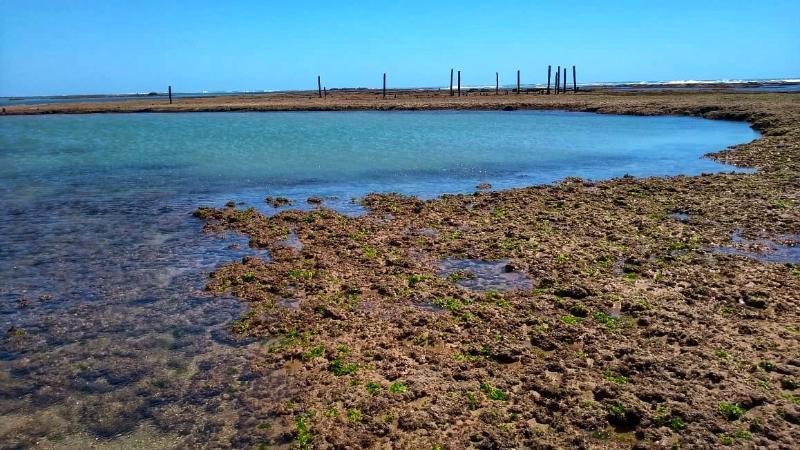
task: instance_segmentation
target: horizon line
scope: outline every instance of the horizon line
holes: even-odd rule
[[[714,79],[654,80],[606,81],[594,81],[577,83],[577,87],[629,86],[690,85],[725,84],[772,83],[779,84],[800,84],[800,76],[795,77],[771,78]],[[15,95],[4,95],[0,96],[8,99],[46,98],[65,97],[97,97],[152,96],[167,95],[167,90],[163,91],[100,93],[59,94]],[[264,94],[271,93],[316,92],[317,88],[311,87],[307,89],[252,89],[230,90],[173,91],[173,95],[180,94],[220,95],[231,94]],[[400,90],[444,90],[452,88],[446,84],[436,86],[405,86],[387,87],[387,89]],[[375,87],[355,86],[329,87],[322,85],[329,90],[382,90],[381,86]],[[470,85],[461,85],[462,89],[484,89],[495,88],[494,84],[474,84]],[[521,87],[536,87],[546,88],[548,83],[520,83]],[[510,84],[500,84],[500,88],[507,89],[516,87],[516,83]],[[574,83],[567,83],[571,86]],[[452,87],[456,87],[455,83]]]

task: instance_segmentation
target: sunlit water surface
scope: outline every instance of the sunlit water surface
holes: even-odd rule
[[[598,179],[618,176],[688,174],[733,170],[700,156],[758,137],[746,124],[677,117],[626,117],[575,113],[518,111],[514,112],[351,112],[130,114],[0,117],[0,396],[0,447],[30,446],[83,447],[89,444],[164,448],[180,443],[245,447],[276,439],[265,425],[271,418],[259,416],[259,404],[279,397],[287,373],[261,377],[250,367],[253,352],[265,351],[266,342],[234,340],[227,325],[244,311],[235,299],[203,293],[206,276],[216,266],[247,255],[269,256],[249,248],[243,237],[204,235],[191,213],[200,205],[220,206],[230,198],[271,213],[264,196],[287,196],[307,209],[307,196],[327,197],[327,204],[350,214],[360,213],[351,200],[371,191],[395,191],[430,198],[446,192],[471,192],[478,183],[489,182],[496,189],[551,182],[569,176]]]

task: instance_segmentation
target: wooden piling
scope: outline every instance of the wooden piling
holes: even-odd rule
[[[521,93],[520,84],[520,70],[517,70],[517,94],[519,94]]]
[[[172,98],[172,88],[170,84],[168,87],[168,90],[169,104],[171,104],[173,103]]]
[[[498,95],[499,95],[499,74],[500,73],[496,72],[496,85],[495,94]]]
[[[565,93],[566,93],[567,89],[567,68],[565,65],[564,70],[564,76],[562,86],[562,92]]]
[[[327,91],[326,87],[323,87],[323,96],[326,97],[327,97]]]
[[[386,73],[383,73],[383,97],[385,100],[386,96]]]
[[[449,86],[450,94],[451,97],[454,96],[453,85],[453,79],[454,71],[451,67],[450,76],[450,82]]]
[[[560,71],[560,66],[561,65],[557,66],[555,81],[555,93],[558,94],[560,93],[560,77],[561,69]]]
[[[573,91],[574,93],[577,92],[576,72],[576,66],[574,65],[572,66],[573,82]]]
[[[551,65],[548,65],[547,85],[547,95],[550,95],[551,81]]]
[[[461,95],[461,71],[459,70],[457,74],[457,84],[458,82],[457,89],[458,97],[462,96]]]
[[[319,98],[322,98],[322,89],[321,82],[321,78],[318,74],[318,92]]]

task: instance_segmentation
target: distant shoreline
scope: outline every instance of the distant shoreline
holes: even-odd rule
[[[658,81],[631,81],[578,83],[577,87],[582,90],[626,88],[644,88],[695,87],[699,89],[708,88],[732,88],[770,86],[800,86],[800,77],[794,78],[759,80],[680,80]],[[128,98],[167,97],[167,92],[153,91],[146,92],[108,93],[59,94],[45,95],[9,95],[0,97],[8,100],[17,101],[40,99],[73,99],[96,98]],[[267,94],[282,94],[317,92],[313,89],[275,89],[277,90],[211,91],[201,91],[173,92],[174,96],[189,97],[214,97]],[[392,91],[435,91],[448,90],[447,86],[394,87]],[[380,88],[357,87],[332,87],[327,91],[338,91],[359,92],[375,90],[379,92]],[[524,83],[520,86],[524,89],[535,89],[546,88],[546,83]],[[494,85],[465,85],[461,89],[494,89]],[[508,84],[502,84],[499,89],[513,89],[516,85]]]
[[[778,96],[795,95],[790,93],[748,92],[725,90],[605,90],[601,89],[570,91],[557,95],[546,95],[544,89],[524,90],[519,94],[511,90],[501,88],[497,96],[494,89],[462,89],[461,96],[451,96],[447,90],[388,90],[384,99],[381,90],[330,90],[321,99],[315,91],[255,94],[208,97],[173,97],[173,103],[162,97],[151,97],[138,100],[8,106],[3,107],[3,115],[80,114],[113,113],[186,112],[307,111],[378,110],[424,110],[463,109],[481,110],[512,109],[557,109],[577,111],[586,111],[588,102],[593,105],[589,110],[596,113],[599,105],[607,104],[612,114],[626,97],[649,98],[659,103],[669,100],[707,98],[731,99],[750,98],[754,99]]]

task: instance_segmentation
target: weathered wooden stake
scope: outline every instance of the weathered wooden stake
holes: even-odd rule
[[[573,78],[573,92],[577,92],[576,72],[576,66],[574,65],[572,66]]]
[[[547,87],[547,95],[550,95],[551,79],[551,65],[548,65]]]
[[[517,94],[519,94],[521,93],[520,86],[520,70],[517,70]]]
[[[457,87],[458,97],[462,96],[461,95],[461,72],[459,69],[457,76],[457,83],[458,83]]]
[[[172,89],[170,84],[168,87],[168,89],[169,103],[172,104]]]
[[[450,95],[451,97],[454,96],[453,85],[453,70],[451,67],[450,76],[450,82],[449,86],[450,90]]]
[[[561,71],[560,70],[560,66],[557,66],[555,81],[555,93],[558,94],[560,93],[560,75]]]
[[[566,93],[567,89],[567,69],[565,65],[564,70],[564,76],[562,85],[562,89],[563,93]]]
[[[496,72],[496,87],[495,94],[498,95],[499,95],[499,74],[500,73]]]
[[[321,78],[318,74],[318,92],[319,98],[322,98],[322,89],[321,82]]]
[[[327,91],[326,87],[323,87],[323,93],[324,97],[327,97]]]
[[[386,73],[383,73],[383,97],[385,100],[386,96]]]

